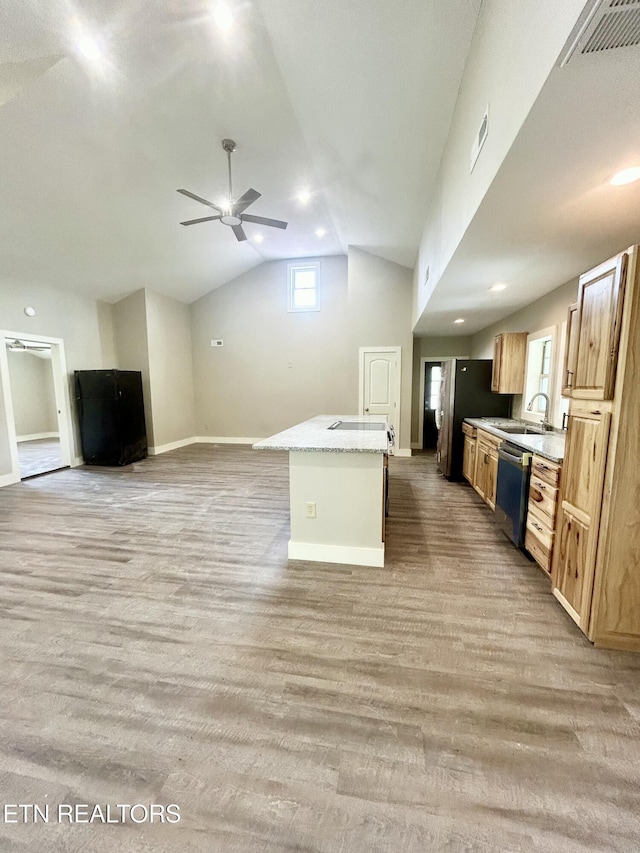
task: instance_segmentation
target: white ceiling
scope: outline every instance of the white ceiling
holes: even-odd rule
[[[246,0],[233,3],[235,24],[224,38],[212,22],[211,0],[169,0],[163,2],[84,0],[81,19],[101,40],[108,65],[100,70],[75,54],[69,0],[4,0],[0,7],[0,206],[0,249],[4,281],[50,284],[113,302],[143,285],[189,302],[267,259],[341,253],[351,244],[412,268],[481,0]],[[247,234],[264,233],[264,243],[237,243],[230,230],[216,221],[182,228],[179,221],[207,215],[207,208],[176,193],[180,186],[216,202],[226,189],[226,156],[219,145],[223,136],[235,138],[234,196],[253,186],[263,195],[247,212],[290,221],[286,232],[247,224]],[[296,192],[305,185],[314,193],[306,208],[296,202]],[[322,240],[314,235],[319,226],[328,229]]]
[[[501,319],[640,240],[640,182],[619,187],[610,186],[608,179],[619,169],[640,164],[640,47],[629,47],[592,55],[553,70],[414,330],[418,335],[471,334]],[[488,288],[497,281],[510,284],[500,293],[490,293]],[[457,317],[465,318],[465,324],[452,325]]]

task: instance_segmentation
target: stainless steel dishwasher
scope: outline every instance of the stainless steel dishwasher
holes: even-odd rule
[[[498,465],[496,499],[496,522],[503,531],[514,543],[517,547],[522,548],[524,544],[532,454],[518,447],[507,442],[503,442],[498,451]]]

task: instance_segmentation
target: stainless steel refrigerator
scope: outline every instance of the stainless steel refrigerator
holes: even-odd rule
[[[114,370],[75,370],[75,393],[84,463],[119,467],[147,457],[147,442],[143,400],[141,372]]]
[[[442,369],[440,391],[440,404],[436,414],[436,424],[438,428],[437,459],[438,468],[445,477],[451,480],[461,480],[464,440],[462,429],[462,423],[465,418],[486,417],[510,417],[511,411],[512,395],[502,395],[491,392],[492,360],[473,360],[451,359],[442,363]]]

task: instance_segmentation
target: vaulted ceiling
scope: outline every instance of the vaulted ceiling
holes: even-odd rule
[[[49,284],[113,302],[143,285],[189,302],[265,260],[342,253],[351,244],[410,267],[413,266],[481,0],[321,0],[245,0],[229,4],[234,23],[226,32],[216,24],[216,0],[168,0],[164,2],[87,0],[75,9],[67,0],[4,0],[0,7],[0,249],[4,282]],[[247,212],[289,221],[287,231],[247,224],[248,241],[239,244],[230,229],[215,221],[181,228],[180,221],[207,215],[207,208],[175,192],[182,187],[218,203],[227,190],[226,156],[219,143],[226,136],[238,142],[233,158],[234,196],[252,186],[263,194]],[[305,205],[297,197],[304,187],[312,194]]]

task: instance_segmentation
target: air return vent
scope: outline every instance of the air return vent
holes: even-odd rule
[[[489,106],[488,104],[481,122],[480,127],[473,142],[470,157],[470,173],[472,173],[476,162],[488,134]]]
[[[614,49],[628,48],[640,45],[640,0],[596,0],[578,24],[568,42],[568,47],[561,62],[561,67],[581,57],[604,52]]]

